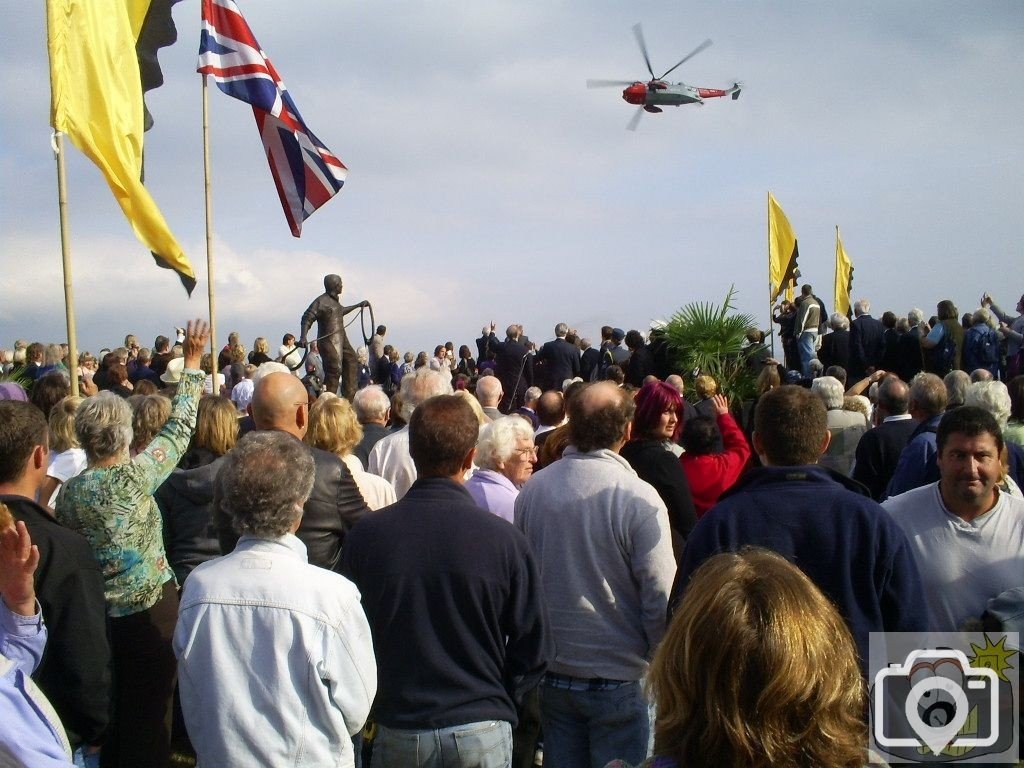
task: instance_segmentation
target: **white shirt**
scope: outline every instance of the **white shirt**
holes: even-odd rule
[[[230,555],[201,564],[189,575],[182,597],[172,645],[179,662],[178,679],[185,722],[201,766],[266,765],[353,766],[352,735],[362,727],[377,689],[377,677],[370,632],[356,586],[339,574],[308,564],[305,545],[292,534],[272,541],[243,535]]]
[[[62,484],[72,477],[76,476],[82,472],[87,466],[86,454],[82,448],[73,448],[57,454],[51,454],[49,466],[47,470],[46,475],[57,480]],[[59,484],[48,501],[48,506],[53,510],[55,503],[60,488]]]
[[[409,440],[408,425],[396,432],[381,438],[374,446],[370,453],[367,468],[370,473],[380,476],[391,483],[399,500],[403,497],[417,478],[417,472],[409,451]]]
[[[922,580],[931,618],[931,631],[958,631],[966,620],[980,618],[990,599],[1007,590],[1024,585],[1024,501],[1000,492],[993,509],[970,522],[962,520],[947,509],[941,498],[938,482],[887,499],[882,506],[904,530],[911,544]]]
[[[392,484],[382,477],[369,473],[364,470],[358,457],[350,454],[342,458],[343,463],[348,467],[368,507],[374,511],[397,502],[396,492]]]

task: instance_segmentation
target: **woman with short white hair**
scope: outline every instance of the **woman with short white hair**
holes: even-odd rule
[[[529,423],[520,415],[508,415],[495,420],[481,428],[475,460],[478,468],[466,483],[465,488],[480,507],[510,522],[514,521],[514,503],[521,487],[532,474],[537,455],[533,431]]]

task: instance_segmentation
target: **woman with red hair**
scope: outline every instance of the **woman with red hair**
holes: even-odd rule
[[[681,546],[696,523],[696,516],[687,478],[678,460],[669,447],[679,434],[683,404],[682,397],[674,387],[661,381],[645,384],[635,396],[636,408],[632,425],[631,438],[619,452],[643,480],[655,488],[667,507],[677,556],[681,554]]]

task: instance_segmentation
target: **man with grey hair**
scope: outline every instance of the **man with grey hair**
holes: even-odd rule
[[[947,394],[947,400],[945,410],[949,411],[964,404],[966,393],[971,382],[970,377],[967,373],[961,370],[952,370],[943,377],[943,381]]]
[[[811,390],[821,398],[827,410],[827,426],[831,436],[827,449],[818,460],[818,464],[848,476],[853,464],[857,445],[868,428],[864,415],[857,411],[844,410],[844,386],[833,376],[822,376],[812,381]]]
[[[884,334],[885,328],[881,321],[870,315],[870,302],[863,298],[854,303],[854,317],[850,330],[850,365],[848,369],[851,380],[858,381],[881,366],[881,362],[884,352]]]
[[[565,339],[569,329],[567,323],[558,323],[555,327],[555,339],[547,342],[541,346],[537,353],[537,362],[543,364],[543,382],[546,382],[544,389],[559,389],[563,381],[580,375],[580,353],[576,346]]]
[[[901,455],[886,491],[886,498],[938,481],[939,477],[936,461],[937,453],[936,433],[947,403],[947,391],[942,379],[932,373],[920,373],[911,381],[908,410],[917,425]]]
[[[496,376],[488,375],[478,378],[475,395],[481,404],[485,416],[492,421],[500,418],[504,415],[497,408],[503,396],[503,388],[500,380]]]
[[[409,450],[409,436],[408,425],[378,440],[370,452],[366,471],[380,476],[389,481],[395,489],[397,499],[401,499],[416,480],[417,471]],[[402,379],[400,390],[402,409],[401,415],[407,425],[416,408],[431,397],[453,393],[451,382],[439,372],[422,367]]]
[[[878,384],[876,411],[877,426],[865,433],[856,447],[855,464],[852,473],[854,479],[866,486],[875,500],[880,501],[885,498],[885,490],[894,473],[901,454],[916,426],[909,412],[909,386],[895,375],[885,375]]]
[[[821,346],[818,355],[825,369],[835,366],[839,366],[848,371],[850,362],[849,345],[850,334],[849,329],[849,321],[847,317],[839,313],[835,313],[830,316],[829,325],[833,330],[821,339]]]
[[[920,342],[921,338],[920,326],[924,318],[923,311],[917,308],[912,308],[907,315],[908,330],[900,335],[897,342],[896,352],[897,364],[895,372],[906,382],[911,382],[916,375],[924,369],[924,360]]]
[[[223,504],[240,539],[231,554],[196,567],[185,584],[172,646],[179,661],[179,687],[184,720],[201,765],[354,765],[352,738],[363,727],[376,691],[377,677],[370,631],[356,587],[343,576],[309,564],[305,545],[295,535],[314,484],[315,463],[306,445],[280,431],[259,431],[246,436],[229,454],[218,478]]]
[[[353,450],[364,468],[368,466],[370,452],[378,441],[389,434],[387,426],[391,410],[391,401],[380,385],[370,385],[356,392],[352,403],[358,422],[363,426],[363,439]]]
[[[1007,385],[998,381],[971,382],[966,392],[963,405],[978,407],[988,412],[995,420],[1001,433],[1005,432],[1012,410],[1012,402]],[[1009,440],[1004,440],[1007,452],[1008,475],[1019,488],[1024,488],[1024,447]]]
[[[329,570],[337,570],[344,541],[349,529],[369,510],[350,471],[336,455],[317,448],[309,448],[316,466],[314,487],[305,504],[303,517],[297,535],[307,547],[309,562]],[[261,377],[256,384],[249,410],[256,430],[281,432],[300,442],[308,429],[309,408],[306,390],[302,383],[287,371],[275,371]],[[223,501],[218,476],[213,493],[214,519],[222,553],[227,553],[234,548],[238,537]],[[281,364],[264,362],[257,371],[257,377],[265,367]]]

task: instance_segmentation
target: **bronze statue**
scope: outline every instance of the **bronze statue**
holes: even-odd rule
[[[344,316],[353,310],[369,306],[369,302],[365,300],[351,306],[343,306],[339,301],[344,283],[339,275],[330,274],[324,277],[325,293],[314,300],[303,314],[300,323],[300,339],[296,346],[306,347],[309,330],[315,320],[318,325],[318,345],[325,373],[324,390],[337,394],[340,378],[343,388],[343,395],[351,402],[357,388],[358,366],[355,352],[347,339]]]

